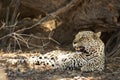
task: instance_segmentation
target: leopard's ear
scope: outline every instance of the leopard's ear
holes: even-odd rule
[[[99,32],[95,33],[96,36],[99,37],[101,36],[101,32]]]

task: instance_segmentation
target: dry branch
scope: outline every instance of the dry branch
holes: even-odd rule
[[[74,7],[78,5],[82,2],[84,1],[82,0],[72,0],[70,3],[65,6],[61,8],[56,11],[49,14],[48,14],[35,24],[28,28],[23,29],[16,32],[20,32],[25,30],[30,29],[36,26],[41,24],[46,21],[56,18],[60,15],[70,10]]]
[[[53,15],[51,16],[55,17],[59,15],[69,11],[69,10],[73,9],[73,7],[77,6],[82,2],[85,0],[72,0],[70,3],[63,7],[54,12],[49,15]]]

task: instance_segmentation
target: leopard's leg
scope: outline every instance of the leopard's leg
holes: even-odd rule
[[[85,65],[81,67],[81,71],[103,71],[104,69],[104,61],[105,63],[104,58],[95,57],[91,59],[86,63],[88,64],[85,64]]]

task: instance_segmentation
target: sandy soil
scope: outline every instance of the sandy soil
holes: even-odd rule
[[[18,65],[12,65],[7,63],[6,60],[10,58],[17,57],[28,57],[34,55],[38,55],[41,53],[21,53],[23,54],[19,53],[20,54],[13,53],[9,53],[5,54],[1,53],[0,56],[0,63],[1,61],[0,68],[0,80],[120,80],[120,57],[118,57],[110,58],[106,59],[106,65],[105,63],[106,67],[105,70],[102,72],[82,72],[79,70],[67,70],[63,71],[55,70],[50,70],[42,71],[39,69],[39,65],[34,66],[34,69],[30,67],[30,66],[26,64]]]

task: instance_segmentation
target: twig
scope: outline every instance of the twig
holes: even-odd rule
[[[1,21],[2,25],[0,28],[0,30],[4,28],[5,28],[6,23],[5,23]]]
[[[6,19],[5,18],[6,22],[6,25],[9,25],[8,21],[9,19],[10,12],[10,8],[14,2],[14,0],[11,0],[11,1],[7,8]]]
[[[6,25],[8,25],[8,22],[10,11],[9,9],[11,8],[7,7],[6,17],[5,21],[6,20],[5,24],[6,22]]]
[[[14,35],[18,37],[16,38],[26,44],[27,48],[29,48],[28,42],[21,36],[18,34],[14,33]]]
[[[22,49],[20,44],[18,40],[15,36],[13,36],[18,45],[21,51],[21,49]]]
[[[14,23],[16,19],[17,13],[19,11],[17,11],[19,7],[20,3],[20,1],[18,0],[16,0],[16,5],[11,19],[11,24],[15,24]]]
[[[28,44],[34,47],[41,48],[44,46],[40,46],[30,43]]]
[[[11,34],[7,34],[9,35],[6,35],[0,38],[0,40],[1,40],[7,37],[10,37]]]
[[[9,52],[11,48],[11,41],[10,41],[7,47],[7,52]]]
[[[52,38],[52,37],[54,33],[54,31],[50,32],[50,33],[48,37],[50,41],[51,40],[59,45],[61,45],[59,42]]]
[[[40,37],[30,34],[32,35],[22,34],[18,34],[22,36],[31,37],[37,39],[44,39],[45,40],[49,38],[44,37]]]

